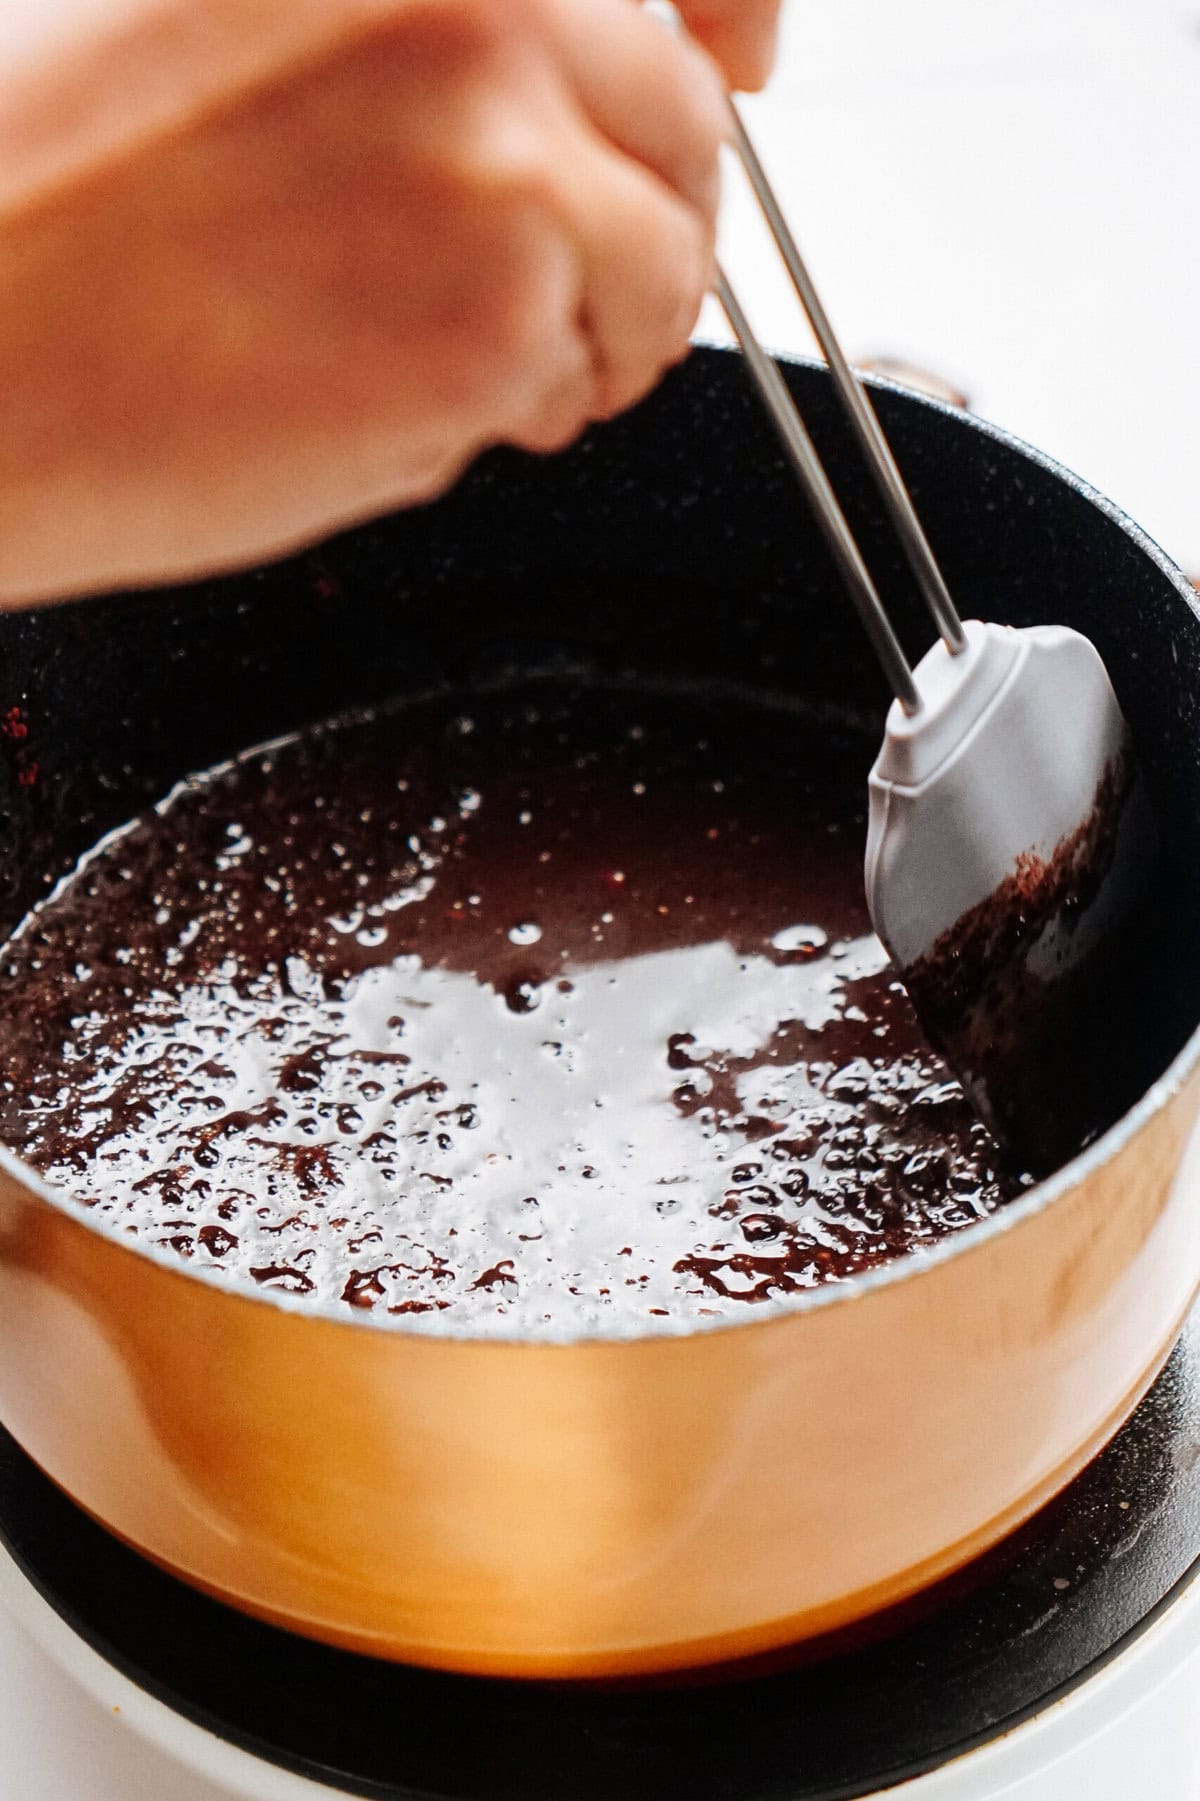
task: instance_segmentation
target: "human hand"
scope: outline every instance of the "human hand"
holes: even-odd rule
[[[67,0],[85,19],[67,54],[48,42],[6,62],[0,31],[0,509],[0,597],[10,601],[182,578],[276,554],[363,517],[438,493],[483,446],[500,440],[548,451],[643,395],[684,350],[711,272],[723,86],[703,52],[671,37],[629,0],[280,0]]]
[[[764,86],[773,62],[781,0],[677,0],[678,9],[694,37],[706,47],[724,69],[731,89],[754,90]]]

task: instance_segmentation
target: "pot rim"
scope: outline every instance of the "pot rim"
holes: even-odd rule
[[[1184,1086],[1200,1062],[1200,1020],[1168,1066],[1125,1114],[1063,1167],[979,1221],[948,1235],[929,1249],[894,1259],[841,1280],[781,1297],[744,1316],[682,1321],[651,1316],[631,1329],[563,1332],[552,1327],[543,1334],[467,1332],[450,1326],[420,1327],[329,1303],[308,1301],[280,1290],[227,1286],[157,1245],[129,1237],[105,1218],[96,1219],[0,1143],[0,1170],[70,1221],[182,1281],[198,1284],[221,1300],[272,1309],[330,1327],[434,1345],[555,1350],[639,1345],[650,1339],[690,1339],[704,1335],[777,1327],[818,1310],[860,1302],[881,1289],[913,1280],[950,1261],[974,1252],[1051,1207],[1062,1196],[1080,1186],[1127,1147]],[[1177,564],[1121,508],[1068,467],[1001,426],[885,376],[864,375],[869,385],[951,418],[1025,458],[1075,492],[1119,528],[1167,579],[1199,620],[1200,597]],[[771,352],[777,363],[822,370],[819,360],[790,352]],[[741,355],[734,347],[701,337],[693,342],[701,352],[733,357]]]

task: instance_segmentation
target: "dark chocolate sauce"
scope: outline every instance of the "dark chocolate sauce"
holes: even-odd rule
[[[1020,1187],[923,1036],[867,922],[861,875],[865,775],[873,745],[781,708],[682,696],[545,687],[428,702],[315,730],[192,781],[94,852],[9,942],[0,1083],[0,1137],[112,1230],[130,1233],[223,1282],[259,1286],[421,1329],[553,1336],[731,1316],[924,1248],[986,1215]]]

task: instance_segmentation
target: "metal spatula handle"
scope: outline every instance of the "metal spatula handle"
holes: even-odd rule
[[[713,289],[742,347],[747,366],[779,435],[786,457],[799,478],[821,526],[831,552],[894,693],[908,713],[919,711],[920,701],[909,664],[810,437],[776,364],[763,350],[724,271],[718,266]]]
[[[867,390],[844,355],[798,247],[735,104],[732,100],[733,142],[801,304],[829,366],[834,385],[930,612],[949,651],[956,655],[967,646],[962,624],[873,408]],[[714,290],[745,353],[748,368],[780,436],[783,447],[812,504],[895,695],[907,712],[919,711],[920,702],[910,668],[843,513],[782,377],[762,348],[725,272],[718,269]]]
[[[866,390],[844,354],[735,102],[730,102],[734,123],[734,144],[802,306],[826,360],[845,411],[869,465],[912,570],[946,646],[955,654],[966,648],[963,627]]]

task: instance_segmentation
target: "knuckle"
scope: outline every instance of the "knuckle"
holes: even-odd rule
[[[566,449],[579,437],[592,416],[590,408],[577,402],[569,405],[558,404],[543,416],[527,425],[514,439],[519,446],[538,454],[554,454]]]
[[[476,247],[478,276],[475,285],[492,326],[507,340],[514,330],[519,341],[527,326],[527,316],[554,269],[554,242],[564,238],[548,157],[524,121],[501,124],[486,119],[460,134],[441,165],[441,184],[451,213],[455,215]]]
[[[607,419],[621,413],[641,399],[654,385],[661,362],[658,353],[648,355],[628,356],[618,365],[609,365],[598,388],[595,417]]]
[[[470,172],[471,185],[479,200],[507,222],[508,229],[521,234],[553,215],[558,208],[558,183],[550,148],[532,121],[506,111],[481,122]]]
[[[483,323],[483,342],[492,355],[512,366],[518,376],[535,362],[543,346],[547,331],[546,318],[552,307],[551,297],[546,291],[543,279],[533,260],[519,256],[511,257],[496,284]]]
[[[660,283],[654,299],[653,330],[647,333],[647,352],[672,356],[687,340],[693,328],[711,278],[712,251],[706,234],[695,230],[677,235],[663,261]]]
[[[700,44],[692,39],[683,44],[687,62],[691,124],[696,136],[697,147],[715,157],[721,144],[730,136],[731,124],[727,86],[714,60]]]
[[[514,440],[531,450],[548,453],[563,449],[576,438],[595,414],[595,370],[589,348],[577,325],[558,333],[555,343],[547,346],[533,404],[526,403],[525,415],[514,432]]]
[[[564,450],[578,438],[595,414],[589,390],[582,387],[569,395],[558,395],[545,405],[538,417],[527,424],[519,439],[524,447],[542,454],[551,454]]]
[[[560,328],[565,331],[573,296],[571,259],[565,237],[534,210],[513,218],[495,273],[495,280],[487,307],[486,336],[494,351],[522,368],[539,361]]]

